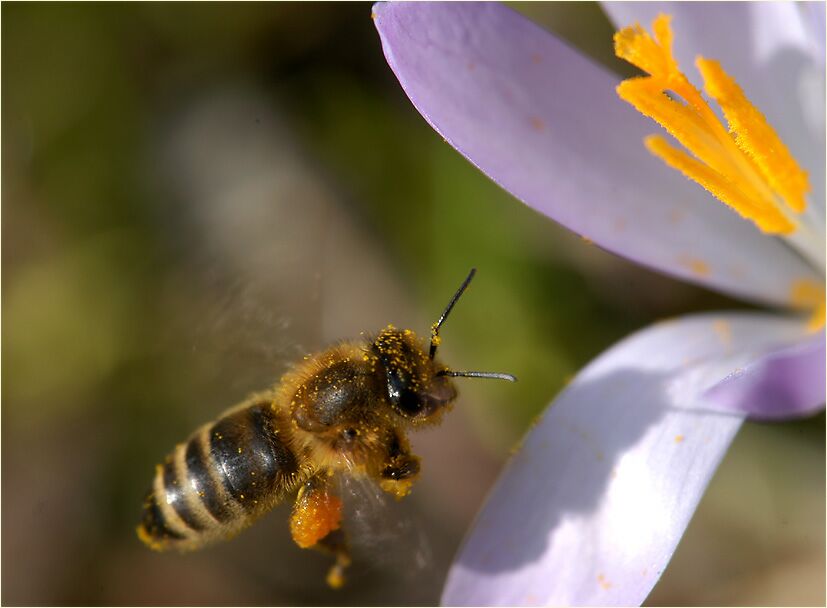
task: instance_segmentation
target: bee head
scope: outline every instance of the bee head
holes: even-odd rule
[[[379,369],[385,380],[388,402],[397,413],[414,423],[430,421],[456,398],[457,391],[449,377],[441,373],[445,368],[427,355],[415,333],[408,329],[400,330],[388,325],[376,338],[371,345],[372,354],[377,358]]]
[[[458,395],[451,378],[462,377],[494,378],[515,381],[515,377],[509,374],[493,372],[463,371],[452,371],[434,359],[440,341],[439,331],[452,309],[471,281],[476,271],[472,268],[468,275],[449,302],[439,319],[432,325],[430,345],[427,353],[413,332],[407,329],[399,330],[390,325],[378,335],[371,345],[373,355],[377,358],[387,383],[387,395],[389,403],[399,414],[415,423],[434,421]]]

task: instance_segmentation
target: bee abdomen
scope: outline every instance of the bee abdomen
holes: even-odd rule
[[[221,418],[209,431],[210,451],[224,490],[247,512],[256,512],[262,502],[267,500],[276,489],[298,473],[299,467],[296,457],[280,437],[273,412],[268,404],[258,404]]]
[[[231,536],[274,505],[283,494],[292,489],[298,480],[300,467],[296,457],[280,435],[276,415],[268,400],[232,410],[215,422],[199,429],[185,444],[179,444],[163,465],[157,466],[153,487],[146,499],[143,519],[138,530],[139,537],[152,548],[161,550],[169,548],[190,549],[199,547],[215,539]]]

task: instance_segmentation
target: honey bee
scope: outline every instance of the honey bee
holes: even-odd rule
[[[278,503],[295,497],[290,522],[291,537],[299,547],[321,549],[334,557],[326,582],[335,589],[345,582],[344,572],[351,560],[348,544],[341,525],[343,505],[331,481],[338,474],[376,481],[381,489],[399,500],[409,493],[420,472],[420,459],[412,453],[406,432],[423,426],[438,423],[458,395],[452,378],[467,377],[517,380],[510,373],[453,371],[434,358],[440,342],[439,330],[476,272],[472,269],[431,328],[430,342],[421,341],[411,330],[388,326],[373,336],[337,344],[296,364],[276,387],[253,396],[195,431],[186,442],[179,444],[156,469],[154,480],[145,500],[142,520],[136,531],[141,541],[154,550],[192,550],[235,535]]]

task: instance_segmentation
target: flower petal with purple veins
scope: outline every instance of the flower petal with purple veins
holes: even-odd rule
[[[759,353],[808,338],[800,321],[767,314],[725,313],[686,317],[656,324],[618,343],[582,370],[531,430],[493,488],[450,571],[442,599],[445,605],[639,605],[647,596],[668,563],[708,483],[743,420],[743,415],[708,411],[702,393]]]
[[[704,397],[719,407],[729,410],[742,411],[757,419],[776,419],[810,415],[824,409],[825,397],[825,364],[825,335],[820,333],[806,342],[777,350],[762,357],[757,361],[734,373],[706,391]]]
[[[745,298],[787,306],[794,281],[820,279],[813,270],[776,239],[768,238],[696,186],[649,154],[641,140],[657,128],[618,98],[614,90],[620,79],[585,58],[519,14],[496,3],[400,3],[376,4],[373,14],[387,60],[415,107],[448,142],[502,187],[533,208],[605,248],[644,265]]]

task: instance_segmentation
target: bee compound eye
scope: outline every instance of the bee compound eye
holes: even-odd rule
[[[422,405],[418,395],[412,391],[406,390],[401,393],[399,400],[398,406],[402,412],[408,415],[417,415],[422,409]]]

